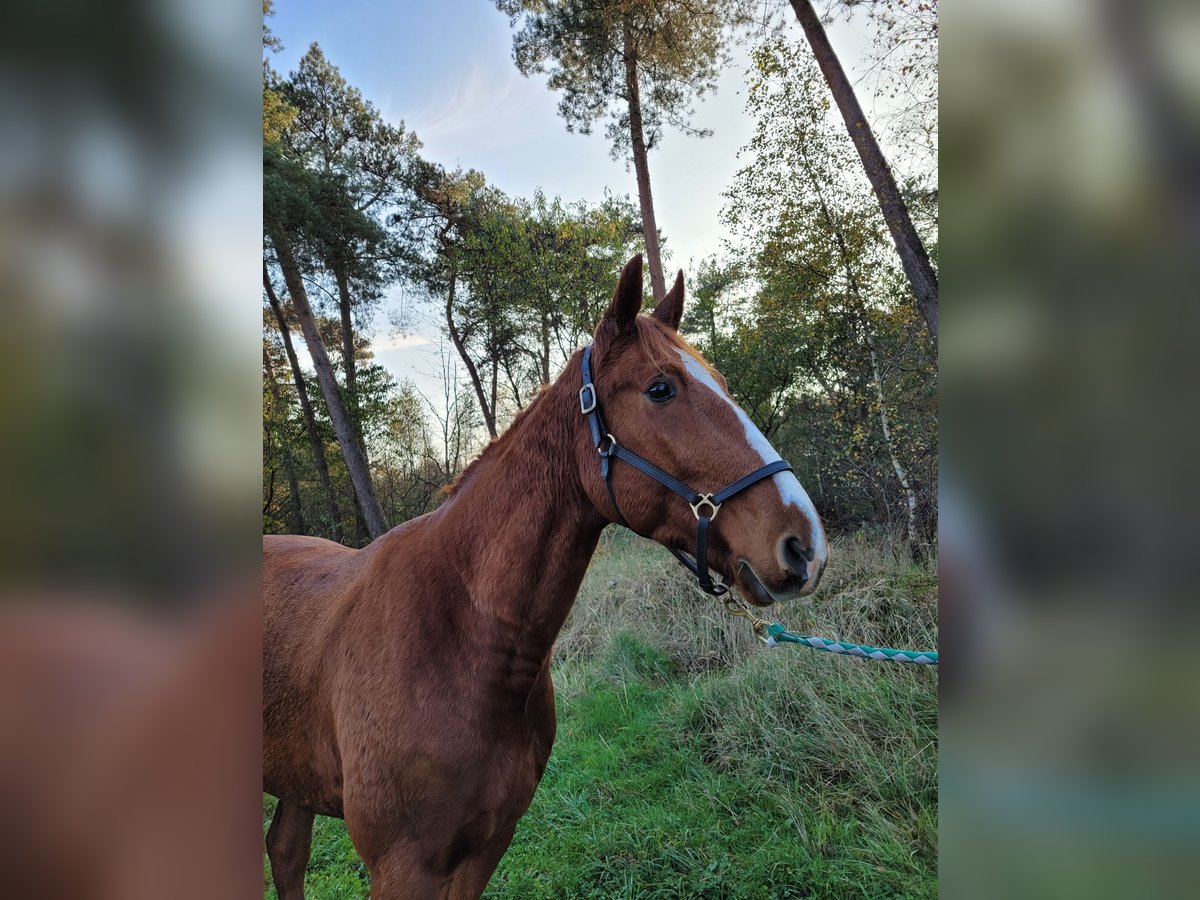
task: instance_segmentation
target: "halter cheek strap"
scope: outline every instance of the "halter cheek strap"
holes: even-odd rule
[[[701,494],[631,451],[619,445],[605,424],[592,374],[591,356],[593,347],[589,345],[583,352],[582,363],[583,384],[579,392],[581,412],[587,419],[593,443],[599,454],[601,475],[618,522],[636,533],[641,534],[627,522],[617,502],[611,479],[615,460],[622,460],[682,497],[688,503],[697,519],[696,549],[694,558],[674,548],[668,548],[684,566],[696,576],[700,588],[713,596],[721,596],[728,592],[727,586],[712,579],[708,565],[708,528],[724,502],[754,484],[779,472],[792,470],[792,466],[782,459],[769,463],[714,493]]]

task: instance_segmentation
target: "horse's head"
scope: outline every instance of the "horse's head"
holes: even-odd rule
[[[781,457],[729,394],[724,378],[676,333],[685,304],[682,271],[671,290],[650,316],[642,316],[642,260],[639,254],[626,265],[608,311],[596,330],[591,359],[596,398],[603,411],[603,424],[621,446],[701,494],[717,492]],[[677,493],[625,460],[614,460],[610,478],[611,498],[599,473],[596,449],[590,445],[581,463],[583,483],[596,510],[614,522],[622,515],[632,528],[675,550],[695,552],[699,516],[711,516],[707,525],[708,565],[760,606],[810,593],[816,586],[826,563],[827,545],[821,522],[808,495],[791,471],[774,472],[724,500],[717,513],[702,503],[696,512]],[[585,391],[581,400],[586,408],[592,397]]]

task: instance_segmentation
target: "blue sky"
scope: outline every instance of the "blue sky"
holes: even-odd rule
[[[276,14],[269,24],[286,49],[272,58],[272,66],[286,74],[314,41],[389,122],[402,121],[422,139],[424,156],[440,164],[480,169],[492,184],[513,195],[529,196],[538,188],[567,200],[600,201],[606,189],[637,199],[633,169],[611,159],[602,123],[592,135],[569,134],[557,112],[558,96],[546,88],[544,77],[524,78],[511,61],[511,25],[489,0],[440,0],[436,2],[383,2],[379,0],[276,0]],[[699,105],[692,124],[715,132],[711,138],[699,139],[668,131],[649,159],[658,225],[666,238],[667,267],[692,271],[692,263],[720,250],[723,230],[719,222],[722,195],[740,164],[736,152],[749,140],[754,125],[744,113],[744,52],[721,75],[718,91]],[[423,389],[432,388],[430,352],[437,330],[430,322],[405,339],[390,334],[386,315],[376,319],[376,350],[379,360],[397,376],[411,378]],[[849,69],[866,43],[864,16],[831,29],[831,38]]]

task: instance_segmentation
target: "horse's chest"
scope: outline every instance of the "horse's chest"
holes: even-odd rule
[[[518,745],[499,747],[485,759],[480,767],[482,781],[480,793],[493,805],[499,808],[508,807],[519,807],[523,810],[528,804],[541,778],[549,752],[547,747],[544,754],[535,742],[527,742]]]
[[[553,717],[540,710],[533,714],[523,711],[519,714],[504,715],[491,710],[464,723],[464,727],[455,734],[452,745],[441,746],[446,758],[466,781],[483,785],[498,797],[511,794],[525,799],[540,780],[551,751],[555,727]]]
[[[473,716],[464,716],[461,729],[456,729],[438,749],[446,766],[445,774],[477,802],[496,809],[526,808],[544,772],[554,737],[553,714],[547,715],[543,709],[507,713],[501,708],[483,711]]]
[[[425,820],[424,810],[444,811],[454,820],[466,811],[492,810],[503,817],[526,809],[545,769],[555,732],[553,699],[548,672],[543,672],[522,698],[514,695],[500,677],[457,683],[453,679],[393,681],[387,704],[346,703],[339,733],[346,784],[403,815]]]

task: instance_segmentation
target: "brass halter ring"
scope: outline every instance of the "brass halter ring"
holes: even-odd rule
[[[708,517],[710,522],[714,520],[720,508],[721,504],[713,502],[711,493],[701,495],[699,500],[694,503],[689,504],[698,521],[701,517],[700,512],[701,507],[707,506],[711,509],[711,513]]]

